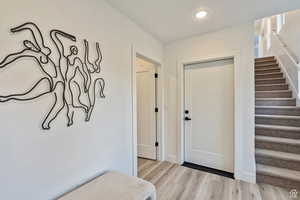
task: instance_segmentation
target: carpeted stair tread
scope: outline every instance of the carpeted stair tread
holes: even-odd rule
[[[255,106],[255,113],[258,115],[278,115],[295,116],[300,116],[300,107],[294,106],[257,106],[259,105]],[[258,95],[257,93],[256,95]]]
[[[283,72],[273,72],[271,73],[259,74],[260,75],[270,75],[279,74],[283,74]]]
[[[279,130],[288,131],[299,132],[300,134],[300,127],[288,126],[282,126],[274,125],[270,125],[256,124],[255,126],[256,128],[269,129]]]
[[[277,90],[285,91],[289,90],[289,85],[285,83],[282,83],[278,84],[256,84],[255,88],[256,90],[256,92],[261,91],[276,91],[274,90],[279,91]]]
[[[275,57],[273,56],[264,56],[266,57],[261,57],[255,58],[255,61],[259,60],[258,61],[260,60],[269,59],[275,59]]]
[[[257,78],[256,77],[255,84],[273,84],[286,83],[286,78],[282,77],[278,78]]]
[[[257,173],[260,174],[271,176],[279,177],[285,179],[290,179],[295,181],[299,181],[300,183],[300,171],[298,171],[287,169],[270,166],[258,164],[256,165],[257,171]]]
[[[259,72],[271,70],[277,70],[281,68],[277,67],[271,67],[267,69],[262,68],[264,69],[257,68],[256,70],[255,68],[255,72]]]
[[[273,119],[277,118],[275,119],[299,119],[300,121],[300,116],[296,116],[282,115],[254,115],[257,117],[269,118]]]
[[[274,90],[268,91],[264,90],[266,91],[256,91],[255,93],[255,97],[260,98],[292,98],[293,96],[292,91],[290,90]]]
[[[281,109],[295,109],[300,110],[300,107],[296,106],[254,106],[257,108],[266,108]]]
[[[257,136],[261,135],[262,136],[277,137],[295,139],[300,139],[300,127],[286,126],[272,125],[260,124],[256,124],[255,127],[256,134]]]
[[[256,100],[267,100],[265,101],[270,100],[276,100],[274,101],[279,100],[277,101],[284,100],[295,100],[295,98],[256,98]]]
[[[262,79],[256,79],[256,81],[263,81],[276,80],[285,80],[285,78],[264,78]]]
[[[256,96],[255,101],[255,105],[260,106],[296,106],[296,99],[294,98],[264,98],[266,97],[262,98]]]
[[[265,79],[270,78],[282,78],[284,77],[283,72],[276,72],[272,73],[268,73],[260,74],[255,74],[255,80]]]
[[[258,149],[260,148],[256,149],[256,156],[264,156],[271,157],[275,159],[287,160],[292,161],[300,162],[300,155],[298,154],[283,152],[271,150],[263,149]]]
[[[267,57],[263,57],[255,58],[255,62],[260,61],[271,60],[275,60],[275,57],[273,56],[265,56]]]
[[[291,90],[270,90],[268,91],[256,91],[256,93],[278,93],[287,92],[291,92]],[[259,85],[262,86],[264,86],[264,84]]]
[[[275,86],[288,85],[287,83],[281,83],[277,84],[256,84],[256,86]]]
[[[277,125],[286,126],[284,125],[291,126],[300,127],[300,116],[294,115],[277,115],[282,113],[278,113],[260,114],[256,113],[255,118],[256,125],[257,124],[262,124],[273,125]]]
[[[259,69],[261,68],[259,68],[255,70],[255,73],[258,74],[272,73],[281,72],[281,69],[279,67],[275,67],[271,66],[272,67],[264,68]]]
[[[279,64],[275,61],[265,61],[263,62],[259,62],[255,63],[255,68],[258,68],[263,67],[261,68],[266,67],[279,67]]]
[[[300,140],[295,139],[283,138],[278,137],[262,136],[255,136],[255,139],[258,141],[270,142],[275,143],[279,143],[283,144],[288,145],[300,146]]]

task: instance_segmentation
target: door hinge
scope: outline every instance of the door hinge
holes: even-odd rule
[[[155,111],[157,114],[159,111],[159,110],[156,106]]]
[[[158,78],[158,73],[155,73],[154,76],[156,78]]]
[[[155,147],[158,147],[159,145],[159,143],[157,142],[155,142]]]

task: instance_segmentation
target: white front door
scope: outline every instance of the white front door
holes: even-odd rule
[[[155,72],[155,68],[152,66],[144,66],[138,66],[137,77],[137,117],[138,121],[137,125],[138,135],[138,156],[144,158],[152,159],[156,160],[156,145],[155,147],[156,139],[156,115],[155,111],[156,103],[156,95],[155,76],[154,78]]]
[[[233,59],[228,60],[224,60],[185,66],[185,145],[185,161],[191,163],[192,163],[229,172],[234,172],[234,68]]]

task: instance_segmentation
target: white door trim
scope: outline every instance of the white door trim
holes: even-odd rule
[[[164,88],[163,84],[164,82],[163,77],[164,77],[161,63],[141,53],[132,45],[131,52],[132,50],[131,59],[131,81],[132,103],[132,140],[133,138],[132,145],[132,151],[133,173],[132,171],[133,176],[137,176],[138,172],[138,158],[137,160],[138,155],[137,150],[137,97],[137,89],[136,84],[137,86],[136,74],[137,70],[136,59],[141,58],[148,61],[156,65],[158,75],[157,86],[157,104],[159,111],[157,117],[157,141],[159,142],[157,160],[162,161],[164,160],[164,122],[164,100],[163,96],[164,92]]]
[[[178,141],[178,148],[177,162],[181,165],[184,161],[185,150],[184,145],[185,145],[184,138],[184,108],[184,69],[185,65],[219,60],[224,59],[228,59],[233,58],[234,62],[234,102],[235,100],[234,109],[234,170],[235,178],[239,179],[242,175],[241,168],[242,170],[242,154],[243,150],[241,145],[242,143],[242,121],[241,123],[242,115],[242,103],[240,91],[241,84],[239,84],[238,73],[238,66],[240,66],[240,54],[238,51],[234,51],[226,54],[220,54],[214,55],[204,58],[199,58],[183,60],[179,62],[177,67],[178,79],[178,83],[177,87],[178,89],[177,95],[178,107],[177,107],[179,114],[178,119],[178,137],[177,135]]]

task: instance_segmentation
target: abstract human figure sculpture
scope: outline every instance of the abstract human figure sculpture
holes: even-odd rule
[[[50,38],[54,45],[59,59],[53,59],[52,50],[45,44],[43,36],[37,25],[31,22],[28,22],[10,30],[13,33],[24,31],[30,31],[33,38],[32,40],[23,40],[23,50],[7,55],[0,63],[0,69],[5,68],[17,61],[27,58],[34,60],[42,71],[44,75],[40,80],[37,80],[33,86],[25,92],[17,94],[12,94],[4,96],[0,96],[0,103],[11,101],[31,101],[47,94],[52,94],[54,97],[54,101],[52,106],[42,124],[42,128],[46,130],[50,129],[50,124],[60,114],[63,109],[67,109],[67,126],[73,125],[73,120],[75,109],[82,109],[85,113],[86,117],[85,121],[89,121],[95,105],[96,90],[96,86],[99,85],[99,97],[105,98],[104,92],[105,84],[104,79],[99,77],[100,69],[100,64],[102,60],[102,55],[98,41],[96,44],[97,57],[94,62],[94,64],[89,61],[89,45],[86,39],[84,42],[84,63],[78,55],[78,48],[74,45],[70,45],[68,55],[66,52],[65,46],[62,39],[67,39],[72,42],[76,42],[76,37],[60,30],[55,29],[50,31]],[[49,85],[42,92],[38,90],[40,85]],[[80,99],[84,95],[88,100],[87,104],[82,103]],[[79,83],[74,78],[79,75],[83,80],[83,83]],[[74,93],[75,88],[79,93],[75,98]]]

